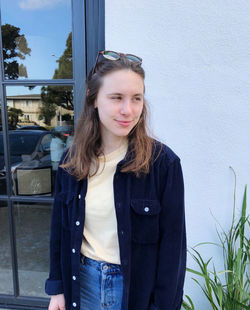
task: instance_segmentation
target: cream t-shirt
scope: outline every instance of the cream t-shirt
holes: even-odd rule
[[[88,177],[88,185],[85,200],[85,220],[82,245],[81,248],[81,252],[83,255],[98,261],[104,261],[115,264],[120,264],[120,258],[117,228],[117,221],[114,202],[113,183],[113,179],[117,164],[119,162],[124,158],[127,151],[128,143],[126,142],[114,151],[106,155],[105,156],[106,161],[104,163],[104,156],[99,157],[100,165],[97,174],[91,177]]]

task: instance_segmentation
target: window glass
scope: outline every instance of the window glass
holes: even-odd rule
[[[27,203],[15,203],[14,207],[14,211],[16,235],[17,254],[18,264],[18,273],[19,277],[20,295],[25,296],[49,297],[45,294],[44,289],[45,281],[48,276],[49,268],[49,246],[50,224],[51,211],[52,207],[51,205],[44,205],[36,203],[29,204]]]
[[[9,231],[8,210],[7,203],[3,201],[0,201],[0,256],[0,294],[13,294],[12,270],[11,261],[11,255],[10,242]]]
[[[4,65],[4,73],[5,79],[72,79],[72,33],[71,0],[53,0],[49,1],[33,0],[1,0],[1,17],[2,23],[1,27]],[[26,100],[24,103],[29,104]]]
[[[0,102],[0,195],[6,194],[7,193],[6,184],[6,169],[4,155],[3,135],[2,126],[1,106],[1,99]]]
[[[40,196],[40,195],[53,196],[54,190],[55,175],[62,155],[65,149],[71,145],[74,129],[73,92],[72,86],[59,86],[39,86],[33,87],[17,86],[19,87],[10,86],[6,88],[7,98],[7,103],[8,121],[11,128],[8,135],[10,148],[11,178],[12,190],[13,194],[17,195]],[[3,143],[3,138],[0,133],[0,150]]]

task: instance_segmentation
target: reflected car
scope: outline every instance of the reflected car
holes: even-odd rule
[[[17,129],[19,130],[41,130],[48,131],[45,127],[37,125],[31,125],[27,126],[22,126]]]
[[[51,150],[51,146],[53,145],[53,141],[59,139],[52,132],[36,130],[14,130],[9,132],[10,157],[11,173],[13,192],[18,195],[30,195],[51,194],[52,190],[52,180],[55,170],[52,157],[56,157],[53,155],[58,149]],[[3,136],[0,132],[0,194],[6,194],[6,168],[4,163],[3,144]],[[64,145],[63,141],[61,139],[61,152]],[[51,175],[51,181],[46,179]]]

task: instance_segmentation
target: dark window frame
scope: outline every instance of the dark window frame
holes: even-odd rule
[[[10,157],[8,135],[7,104],[6,95],[6,86],[19,86],[66,85],[73,86],[74,98],[74,118],[75,124],[80,115],[85,95],[85,79],[87,73],[94,63],[97,52],[105,48],[105,0],[71,0],[72,16],[72,37],[73,59],[73,78],[65,80],[50,80],[46,79],[36,80],[32,79],[22,80],[4,80],[4,74],[1,33],[0,31],[0,62],[1,66],[0,75],[0,90],[1,110],[4,148],[4,158],[7,169],[7,195],[0,195],[0,202],[7,202],[11,253],[13,280],[13,295],[0,294],[0,308],[17,309],[47,309],[48,305],[48,298],[20,296],[17,261],[16,238],[14,218],[14,202],[34,202],[46,204],[53,204],[53,198],[40,197],[38,198],[23,196],[15,196],[11,193],[10,174]],[[0,9],[0,25],[1,23],[1,7]]]

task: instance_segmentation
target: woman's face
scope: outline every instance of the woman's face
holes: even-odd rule
[[[100,121],[102,139],[110,142],[119,140],[126,137],[139,120],[143,108],[143,104],[144,82],[140,75],[130,70],[119,70],[106,75],[104,77],[95,102],[95,107],[97,107]]]

